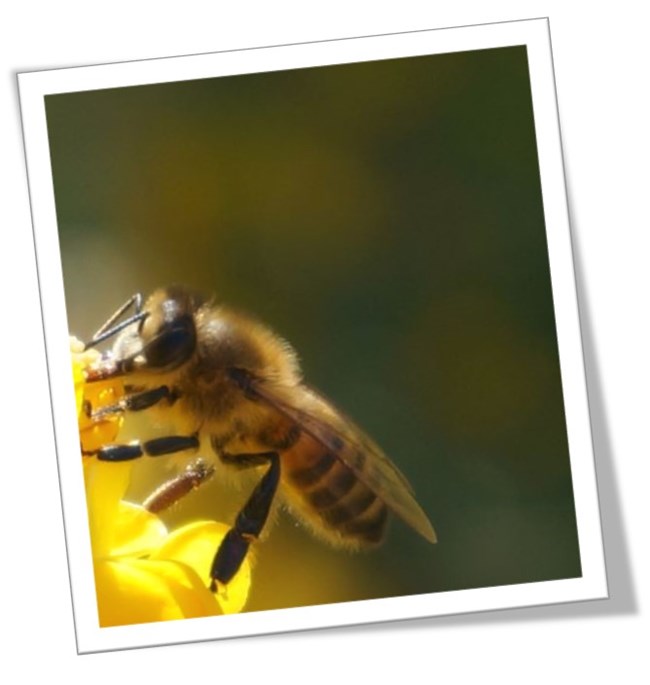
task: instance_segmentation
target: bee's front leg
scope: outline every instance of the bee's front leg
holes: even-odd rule
[[[148,409],[165,400],[171,405],[178,399],[178,395],[176,391],[164,385],[148,390],[127,394],[114,404],[105,406],[95,410],[88,404],[85,408],[86,414],[93,420],[101,419],[112,414],[117,414],[128,411],[136,412]]]
[[[220,455],[222,460],[237,464],[243,467],[269,463],[268,469],[237,516],[234,526],[229,530],[219,546],[212,565],[210,590],[216,593],[219,584],[226,585],[238,571],[245,558],[251,543],[258,538],[268,517],[273,499],[276,493],[280,478],[280,459],[276,451],[258,454]]]

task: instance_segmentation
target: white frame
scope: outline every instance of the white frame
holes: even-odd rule
[[[53,410],[58,456],[78,452],[77,419],[75,415],[64,292],[44,102],[44,95],[298,68],[521,45],[527,46],[547,236],[582,569],[580,578],[394,598],[119,627],[99,628],[82,472],[77,461],[58,458],[78,650],[82,653],[258,634],[604,598],[608,597],[575,283],[548,20],[536,19],[512,22],[244,50],[19,74],[19,85]]]

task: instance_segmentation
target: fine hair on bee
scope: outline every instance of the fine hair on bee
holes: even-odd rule
[[[290,344],[252,317],[206,300],[179,285],[155,290],[146,300],[137,293],[110,317],[85,346],[90,347],[115,337],[111,350],[103,356],[101,363],[87,371],[87,382],[123,377],[126,393],[117,408],[102,408],[102,412],[155,410],[173,434],[147,440],[102,446],[90,455],[104,461],[120,461],[178,453],[201,454],[201,458],[147,499],[149,506],[165,508],[212,476],[229,470],[234,477],[248,470],[256,474],[257,481],[215,554],[209,585],[214,592],[228,583],[240,567],[252,543],[261,536],[276,496],[315,534],[333,544],[354,549],[373,547],[384,539],[389,513],[395,514],[429,542],[437,542],[431,522],[418,503],[409,483],[380,447],[333,404],[303,381],[296,354]],[[203,459],[213,458],[209,468]]]

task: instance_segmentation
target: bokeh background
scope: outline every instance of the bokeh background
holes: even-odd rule
[[[353,554],[328,548],[282,512],[268,539],[258,545],[249,611],[558,579],[581,575],[527,59],[524,46],[498,49],[48,96],[46,105],[70,332],[86,339],[127,296],[173,282],[186,283],[260,317],[297,347],[307,380],[332,398],[377,440],[414,485],[419,500],[437,530],[439,541],[434,547],[394,519],[386,544],[372,553]],[[244,498],[212,481],[166,516],[171,525],[201,516],[231,521]],[[160,460],[141,460],[131,495],[137,500],[170,474]]]

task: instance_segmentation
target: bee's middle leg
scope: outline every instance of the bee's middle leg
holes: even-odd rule
[[[95,456],[99,461],[117,462],[133,460],[145,456],[157,457],[190,450],[198,450],[200,443],[198,436],[194,435],[188,436],[176,435],[157,438],[144,441],[135,441],[130,443],[106,445],[90,452],[84,452],[84,456]]]
[[[219,584],[225,585],[231,580],[240,568],[248,552],[251,543],[259,537],[268,517],[273,500],[277,490],[280,478],[280,458],[276,452],[268,452],[260,454],[220,455],[222,460],[243,468],[268,463],[268,469],[237,516],[234,526],[230,529],[220,544],[212,564],[210,591],[216,592]]]

